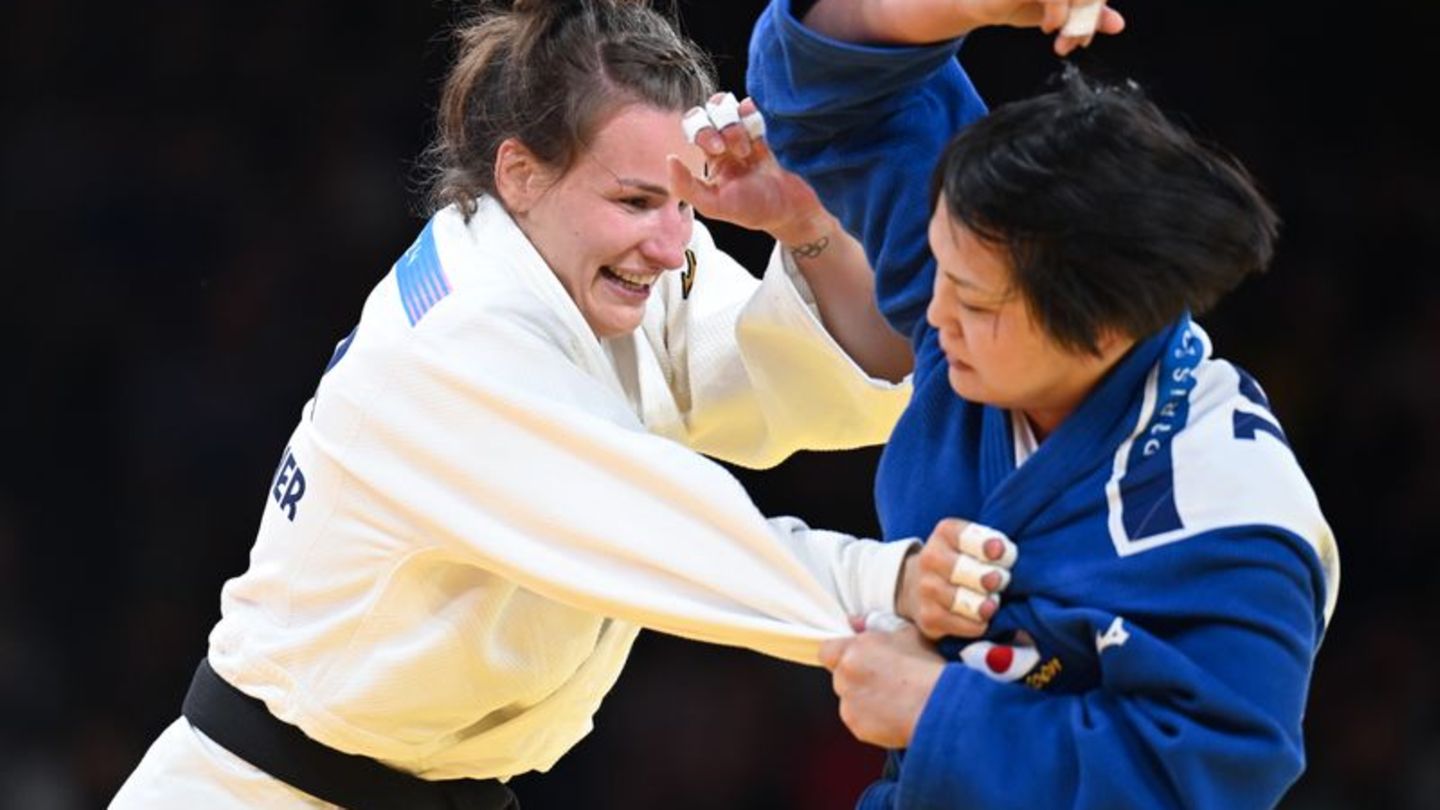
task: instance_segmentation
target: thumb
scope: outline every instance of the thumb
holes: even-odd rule
[[[854,636],[831,639],[823,642],[819,651],[820,663],[828,670],[833,671],[840,661],[849,645],[853,642]]]
[[[715,197],[715,189],[695,177],[690,170],[677,155],[670,154],[667,160],[671,190],[676,196],[703,212],[710,209]]]

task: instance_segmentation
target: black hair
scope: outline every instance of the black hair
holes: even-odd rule
[[[1247,172],[1235,159],[1201,143],[1162,113],[1134,83],[1104,84],[1087,78],[1072,65],[1048,93],[1003,106],[961,132],[946,148],[932,178],[932,206],[943,198],[948,215],[984,241],[1000,246],[1010,258],[1016,291],[1025,298],[1045,332],[1066,349],[1096,353],[1101,330],[1111,328],[1138,340],[1155,333],[1186,312],[1202,314],[1249,274],[1265,271],[1273,254],[1279,220]]]

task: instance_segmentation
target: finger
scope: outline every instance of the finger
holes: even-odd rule
[[[749,157],[752,151],[751,139],[749,133],[738,119],[736,122],[725,127],[721,132],[727,150],[738,159],[745,159]]]
[[[980,593],[964,588],[955,588],[950,602],[949,611],[959,616],[979,622],[988,622],[998,609],[999,605],[999,597],[995,595]]]
[[[1040,23],[1040,29],[1046,33],[1051,33],[1062,27],[1065,23],[1070,12],[1069,0],[1041,0],[1042,12]]]
[[[773,158],[765,140],[761,139],[756,139],[751,141],[752,155],[752,162],[761,162]],[[763,135],[763,121],[760,124],[762,137]],[[752,130],[752,138],[755,137]]]
[[[705,107],[693,107],[682,116],[681,123],[687,141],[700,147],[707,155],[712,157],[722,155],[726,150],[724,138],[718,133]]]
[[[667,156],[670,185],[673,194],[687,202],[702,213],[711,209],[716,200],[718,192],[710,185],[695,177],[691,171],[678,156],[672,154]]]
[[[691,107],[682,117],[681,126],[686,138],[689,143],[696,144],[698,134],[702,131],[713,126],[708,115],[702,106]]]
[[[724,156],[727,150],[726,140],[715,128],[707,127],[697,134],[695,142],[710,158]]]
[[[1002,531],[977,523],[967,523],[959,533],[957,539],[957,547],[961,553],[1003,568],[1012,568],[1018,553],[1018,548]]]
[[[989,622],[970,619],[943,609],[938,609],[932,612],[926,612],[916,623],[917,631],[928,639],[937,640],[948,637],[977,638],[984,636],[989,628]]]
[[[765,136],[766,132],[765,119],[753,100],[748,97],[740,102],[738,110],[741,117],[741,123],[753,141],[761,141]]]
[[[1087,47],[1094,36],[1081,38],[1067,37],[1062,35],[1056,37],[1054,52],[1059,56],[1064,57],[1069,55],[1079,48]]]
[[[928,602],[922,606],[914,623],[919,632],[929,639],[939,639],[950,636],[970,638],[983,636],[988,629],[988,619],[967,617],[950,610],[948,602]]]
[[[1097,29],[1105,4],[1103,0],[1095,0],[1071,6],[1061,28],[1061,36],[1073,39],[1078,43],[1083,41],[1087,43]]]
[[[999,592],[1009,585],[1010,573],[1007,569],[984,563],[968,555],[957,555],[948,576],[950,584],[978,592]]]
[[[852,641],[853,637],[846,638],[831,639],[822,643],[819,652],[820,663],[828,670],[834,672],[849,645]]]
[[[742,123],[740,104],[732,93],[715,93],[706,103],[705,110],[712,124],[720,135],[725,150],[742,160],[748,157],[751,151],[749,135]]]
[[[733,94],[728,92],[723,92],[712,95],[705,105],[705,110],[714,126],[719,129],[738,123],[741,116],[739,102]]]
[[[723,140],[729,149],[739,156],[744,157],[749,154],[749,139],[743,127],[738,126],[741,122],[740,104],[732,93],[725,92],[715,94],[706,102],[705,111],[715,129],[723,135]]]
[[[957,539],[972,522],[961,518],[950,517],[941,519],[936,525],[927,541],[927,547],[931,541],[943,542],[950,548],[958,549]]]
[[[1067,55],[1077,47],[1089,47],[1097,34],[1115,35],[1123,32],[1126,26],[1125,18],[1117,11],[1104,5],[1094,31],[1082,39],[1068,43],[1062,53],[1057,40],[1057,50],[1062,56]]]
[[[1101,33],[1112,35],[1121,33],[1125,29],[1126,23],[1125,19],[1121,13],[1107,6],[1103,10],[1097,30]]]

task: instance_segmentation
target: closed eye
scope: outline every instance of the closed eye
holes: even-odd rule
[[[620,198],[618,202],[625,207],[638,212],[650,211],[660,207],[663,203],[662,198],[644,195]],[[676,200],[676,209],[683,214],[688,213],[691,209],[691,205],[683,200]]]

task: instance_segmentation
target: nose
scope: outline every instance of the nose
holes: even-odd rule
[[[926,319],[929,325],[938,330],[942,329],[941,318],[941,314],[939,310],[938,296],[932,291],[932,295],[927,305],[926,312]]]
[[[693,226],[693,218],[688,208],[683,209],[677,205],[666,205],[657,210],[657,220],[652,231],[641,244],[640,249],[646,261],[656,268],[672,269],[680,267],[685,263],[684,251],[691,238]]]
[[[938,331],[946,331],[947,327],[954,332],[960,332],[959,320],[949,314],[946,302],[947,297],[946,292],[943,288],[943,276],[937,269],[935,282],[932,288],[932,294],[926,309],[926,321]]]

